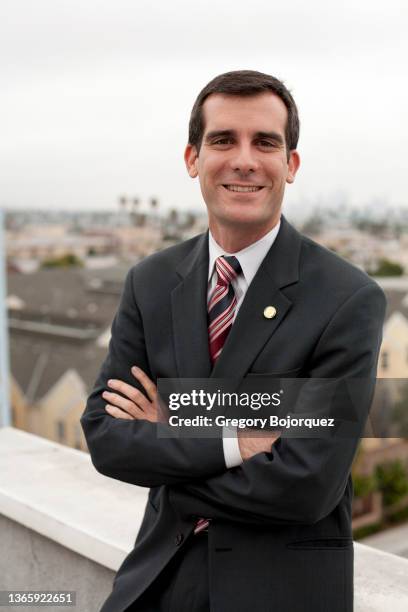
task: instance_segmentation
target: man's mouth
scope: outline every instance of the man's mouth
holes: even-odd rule
[[[222,186],[230,191],[237,192],[247,193],[260,191],[263,187],[264,186],[245,186],[230,184],[226,184]]]

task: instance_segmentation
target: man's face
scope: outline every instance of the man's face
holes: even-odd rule
[[[279,218],[286,183],[292,183],[299,165],[299,157],[295,151],[290,152],[289,161],[285,141],[285,129],[287,118],[287,110],[282,100],[273,93],[268,92],[246,97],[217,94],[211,94],[204,103],[203,110],[205,128],[201,147],[199,153],[194,146],[188,145],[185,152],[185,160],[190,177],[199,177],[202,194],[208,208],[209,224],[211,229],[245,226],[249,230],[259,230],[261,236],[276,224]]]

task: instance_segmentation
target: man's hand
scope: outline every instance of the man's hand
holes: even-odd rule
[[[157,387],[143,371],[135,366],[130,369],[132,373],[146,391],[148,398],[140,391],[136,388],[120,380],[112,379],[108,381],[108,387],[114,391],[103,391],[102,397],[110,403],[105,406],[106,410],[112,417],[131,420],[137,419],[158,422],[160,413],[159,397],[157,391]],[[263,435],[251,438],[249,430],[239,430],[238,435],[239,450],[244,461],[262,452],[270,452],[272,444],[279,438],[280,432]]]
[[[279,437],[280,433],[278,432],[267,435],[262,434],[262,435],[255,437],[249,437],[250,433],[246,430],[238,430],[238,440],[239,448],[243,461],[249,459],[255,455],[264,452],[271,452],[271,448],[274,443]]]
[[[156,386],[140,368],[135,366],[131,368],[132,374],[139,382],[145,390],[148,397],[146,398],[144,394],[136,388],[120,380],[112,379],[108,381],[108,387],[114,391],[103,391],[102,397],[110,403],[105,406],[106,411],[113,417],[132,420],[137,419],[155,422],[159,421],[159,398]]]

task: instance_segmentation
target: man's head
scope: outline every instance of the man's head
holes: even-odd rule
[[[211,80],[201,91],[197,97],[190,116],[188,140],[189,144],[195,146],[198,152],[200,151],[205,125],[203,113],[203,104],[208,97],[213,94],[221,94],[244,97],[254,96],[261,93],[270,92],[278,96],[286,106],[287,112],[287,120],[285,128],[285,140],[287,152],[297,149],[300,127],[297,106],[290,92],[280,80],[270,75],[250,70],[228,72],[220,75]]]
[[[201,190],[208,209],[209,224],[215,238],[221,244],[222,236],[240,235],[247,237],[248,245],[266,234],[278,222],[286,183],[292,183],[300,162],[296,149],[299,132],[299,123],[296,105],[290,93],[279,80],[271,76],[252,71],[237,71],[221,75],[212,80],[199,94],[192,111],[189,129],[189,141],[185,153],[185,160],[190,177],[199,177]]]

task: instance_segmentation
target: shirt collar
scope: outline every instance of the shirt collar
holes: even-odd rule
[[[274,242],[279,231],[280,225],[280,218],[278,223],[263,237],[240,251],[233,253],[229,253],[222,249],[215,240],[210,230],[209,233],[209,271],[208,280],[211,279],[214,269],[215,261],[219,256],[226,255],[234,255],[238,260],[241,266],[245,280],[249,286],[267,253]]]

